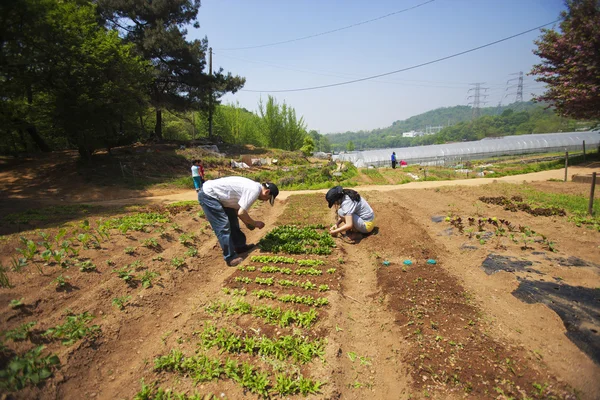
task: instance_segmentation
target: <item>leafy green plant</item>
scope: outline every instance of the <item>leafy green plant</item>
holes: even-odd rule
[[[334,274],[336,272],[336,268],[330,268],[325,271],[329,274]]]
[[[113,306],[117,307],[117,309],[121,310],[125,309],[124,308],[131,298],[131,296],[129,296],[125,295],[127,296],[122,296],[114,298],[113,297],[112,304]]]
[[[193,240],[193,235],[187,234],[183,233],[185,234],[181,234],[178,239],[181,244],[185,246],[189,246]]]
[[[10,288],[11,286],[8,276],[6,275],[7,269],[3,266],[0,263],[0,287],[5,288]]]
[[[176,257],[174,257],[171,261],[171,265],[177,269],[181,268],[186,265],[186,263],[184,259]]]
[[[136,248],[134,247],[129,246],[124,249],[124,253],[130,255],[134,255],[136,252]]]
[[[64,276],[61,274],[54,279],[51,282],[56,284],[56,288],[59,289],[64,289],[68,287],[70,285],[68,281],[71,278],[68,276]]]
[[[272,291],[266,290],[257,290],[259,291],[254,291],[251,293],[260,299],[265,298],[273,299],[276,299],[277,297]]]
[[[60,364],[58,357],[55,355],[41,356],[44,346],[38,346],[21,356],[17,355],[12,358],[8,363],[6,369],[0,370],[0,388],[10,391],[20,390],[30,384],[35,385],[52,376],[52,371],[54,367]]]
[[[140,279],[144,288],[148,288],[152,286],[152,280],[160,275],[159,273],[150,271],[146,271],[141,277]]]
[[[61,339],[62,345],[71,345],[84,337],[96,335],[100,330],[99,325],[88,326],[89,322],[95,317],[87,312],[83,313],[78,315],[70,315],[66,317],[67,321],[63,324],[47,330],[43,335],[44,336]]]
[[[155,238],[147,238],[142,241],[142,246],[152,249],[158,249],[160,246]]]
[[[132,282],[135,277],[133,269],[127,269],[127,267],[125,267],[118,269],[114,269],[113,272],[117,273],[118,277],[124,281],[128,283]]]
[[[19,299],[14,299],[10,300],[9,305],[11,308],[15,309],[20,307],[24,305],[23,301],[24,299],[25,298],[21,298]]]
[[[193,247],[188,247],[188,248],[185,253],[186,256],[189,257],[195,257],[198,253],[198,252],[197,248]]]
[[[298,265],[303,266],[310,266],[312,267],[324,265],[324,261],[315,259],[298,259],[297,261]]]
[[[282,263],[293,264],[297,261],[293,258],[281,256],[258,256],[254,255],[256,256],[251,256],[250,260],[253,262],[257,262],[266,264],[269,263]]]
[[[25,237],[20,237],[20,241],[25,246],[22,248],[17,248],[16,251],[22,254],[25,259],[28,260],[32,260],[38,251],[36,243],[34,241],[26,239]]]
[[[284,252],[290,254],[314,254],[327,255],[331,253],[331,248],[335,247],[335,243],[329,232],[325,232],[323,225],[301,227],[294,225],[283,225],[275,228],[268,233],[259,241],[258,245],[261,250],[275,253]]]
[[[24,340],[28,338],[31,332],[31,328],[36,325],[37,321],[31,321],[33,322],[24,323],[20,325],[16,328],[11,330],[5,331],[1,334],[5,337],[4,338],[8,340],[17,341]]]
[[[265,266],[259,270],[263,273],[281,273],[287,275],[291,274],[292,270],[289,268],[284,268],[273,266]]]
[[[28,264],[27,260],[24,258],[18,258],[12,257],[11,260],[11,270],[15,272],[21,272],[24,267]]]
[[[264,285],[271,286],[274,284],[274,280],[272,277],[266,278],[264,278],[256,277],[254,282],[258,284]]]
[[[96,265],[90,260],[88,260],[81,262],[79,265],[79,270],[82,272],[87,272],[96,271],[97,269]]]

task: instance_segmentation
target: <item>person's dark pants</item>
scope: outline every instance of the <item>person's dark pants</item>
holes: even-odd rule
[[[395,169],[396,167],[397,161],[391,161],[392,165],[392,168]]]
[[[223,252],[223,257],[227,263],[237,257],[236,248],[244,247],[246,243],[246,236],[240,229],[239,222],[237,214],[237,210],[225,207],[217,200],[207,195],[201,189],[198,194],[198,200],[204,212],[207,219],[216,235]]]

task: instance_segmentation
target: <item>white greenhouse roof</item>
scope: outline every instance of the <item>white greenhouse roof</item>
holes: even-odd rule
[[[571,150],[580,150],[583,146],[583,141],[585,141],[587,149],[595,149],[600,143],[600,132],[588,131],[584,132],[553,133],[507,136],[499,138],[488,138],[477,141],[452,143],[448,144],[408,147],[380,149],[339,154],[333,157],[342,161],[350,161],[358,167],[362,167],[387,161],[389,162],[392,152],[396,152],[397,160],[405,160],[410,163],[436,163],[453,160],[465,160],[504,155]]]

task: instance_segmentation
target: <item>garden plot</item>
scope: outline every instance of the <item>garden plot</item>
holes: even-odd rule
[[[25,232],[5,237],[2,248],[2,266],[0,299],[2,324],[2,361],[11,367],[2,371],[2,391],[21,391],[24,397],[37,397],[44,386],[35,387],[54,374],[67,375],[73,366],[68,362],[81,347],[97,346],[109,337],[111,331],[120,329],[148,299],[160,297],[173,284],[184,277],[198,260],[198,254],[209,234],[205,221],[196,204],[187,202],[166,207],[134,208],[123,214],[106,218],[91,217],[42,230]]]
[[[249,242],[260,242],[238,268],[226,268],[216,240],[195,202],[170,208],[138,208],[99,219],[91,214],[63,226],[43,227],[48,239],[34,231],[3,238],[1,260],[10,288],[0,289],[3,340],[2,369],[11,359],[16,368],[10,380],[5,374],[0,381],[16,390],[9,394],[15,398],[182,399],[215,398],[248,399],[271,397],[324,399],[455,398],[598,398],[600,367],[570,340],[591,341],[594,331],[567,332],[560,316],[579,294],[590,317],[579,325],[583,329],[592,327],[597,310],[599,233],[570,221],[571,215],[531,215],[522,206],[513,211],[477,200],[482,196],[512,198],[519,191],[491,185],[485,188],[444,188],[436,190],[360,191],[374,208],[379,231],[353,246],[329,237],[323,228],[334,222],[333,212],[325,206],[323,195],[293,195],[271,207],[259,205],[252,211],[268,228],[247,232]],[[488,275],[481,267],[490,253],[508,266]],[[561,309],[551,310],[538,295],[542,291],[559,300]],[[42,258],[44,240],[52,243],[50,259]],[[509,268],[512,261],[524,261],[524,269]],[[108,238],[95,233],[104,224]],[[52,259],[55,251],[65,250],[65,255]],[[63,274],[64,289],[54,279]],[[57,242],[61,227],[68,231]],[[73,250],[60,245],[68,239]]]

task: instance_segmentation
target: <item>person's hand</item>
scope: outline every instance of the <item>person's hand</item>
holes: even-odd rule
[[[260,229],[264,228],[265,225],[264,222],[260,221],[255,221],[255,226],[259,228]]]

